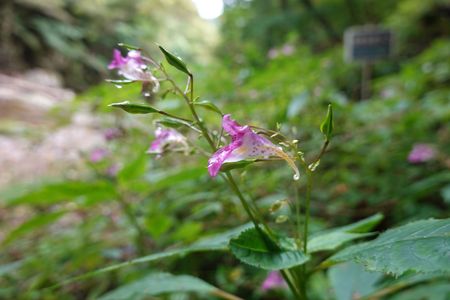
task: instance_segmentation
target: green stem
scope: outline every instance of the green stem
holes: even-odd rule
[[[296,299],[304,299],[301,292],[298,290],[293,282],[291,272],[290,274],[289,270],[281,270],[280,272],[283,277],[285,281],[288,285],[290,289],[294,295]]]
[[[310,215],[310,204],[311,200],[312,180],[312,173],[308,171],[307,174],[306,196],[305,205],[305,219],[303,237],[304,241],[303,245],[305,254],[307,254],[308,231],[308,230]]]
[[[145,254],[145,249],[144,244],[146,235],[144,231],[139,224],[130,205],[127,203],[123,197],[123,195],[119,194],[117,198],[122,210],[125,214],[126,215],[128,220],[132,226],[133,226],[136,231],[136,246],[140,255],[142,255]]]
[[[181,95],[186,102],[194,119],[198,125],[204,137],[207,141],[212,150],[212,151],[216,152],[217,148],[209,134],[207,129],[204,124],[199,117],[196,111],[193,103],[194,97],[194,79],[192,74],[189,74],[190,97],[187,96],[187,93],[181,91],[181,90],[172,79],[169,78],[167,74],[162,67],[161,69],[164,73],[173,86],[176,91]],[[236,183],[231,173],[229,172],[225,172],[225,176],[229,185],[233,191],[238,197],[246,212],[250,218],[254,225],[256,230],[258,230],[262,235],[264,234],[259,227],[257,218],[252,211],[250,207]],[[287,283],[294,294],[298,299],[304,299],[299,291],[292,282],[292,274],[290,270],[282,270],[282,274],[284,274]],[[275,238],[274,237],[269,227],[263,222],[262,222],[268,233],[271,238]],[[258,216],[259,221],[263,219]],[[255,214],[259,214],[256,211]]]

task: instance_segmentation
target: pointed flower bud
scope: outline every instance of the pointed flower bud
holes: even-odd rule
[[[244,126],[239,125],[236,121],[232,120],[230,115],[228,114],[223,117],[222,128],[232,137],[232,142],[228,145],[221,148],[209,158],[208,169],[209,173],[212,177],[216,177],[221,167],[224,163],[241,161],[242,160],[254,158],[267,158],[271,156],[277,156],[287,161],[295,173],[294,179],[299,179],[299,171],[293,160],[279,147],[274,144],[266,138],[255,133],[248,125]]]

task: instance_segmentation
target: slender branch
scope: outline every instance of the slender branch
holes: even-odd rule
[[[140,254],[144,254],[145,252],[144,243],[146,234],[139,224],[130,205],[126,202],[121,193],[116,197],[118,198],[116,198],[120,205],[122,210],[125,214],[126,215],[128,220],[132,226],[133,226],[136,231],[136,246]]]
[[[245,300],[241,298],[224,291],[220,289],[217,288],[211,292],[214,295],[226,300]]]

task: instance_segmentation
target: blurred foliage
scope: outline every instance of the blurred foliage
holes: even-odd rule
[[[237,1],[228,2],[222,24],[222,46],[217,49],[218,60],[192,66],[196,82],[196,94],[244,123],[275,129],[280,125],[282,132],[297,139],[308,158],[316,157],[323,139],[319,129],[329,103],[333,103],[335,123],[331,145],[315,173],[312,209],[314,234],[332,226],[341,226],[381,212],[386,216],[379,229],[423,218],[449,216],[450,152],[450,43],[448,39],[448,4],[440,0],[364,1],[312,1],[315,10],[326,19],[339,36],[347,26],[366,23],[379,23],[393,29],[398,39],[397,57],[375,64],[372,99],[358,102],[360,80],[359,65],[344,63],[340,44],[333,40],[302,1]],[[175,154],[160,159],[144,156],[157,116],[129,116],[118,110],[112,111],[108,104],[125,100],[138,101],[139,86],[125,85],[120,89],[104,82],[81,94],[75,104],[60,108],[66,113],[89,104],[91,112],[102,117],[105,127],[118,127],[124,132],[121,137],[107,144],[112,156],[100,163],[86,162],[86,172],[32,185],[14,186],[1,193],[2,209],[20,211],[27,219],[13,228],[2,222],[7,234],[2,245],[0,273],[0,299],[95,299],[121,286],[144,282],[155,270],[194,276],[245,299],[289,299],[285,290],[260,291],[259,287],[266,273],[240,264],[229,254],[185,252],[189,259],[177,259],[178,254],[161,261],[145,261],[51,289],[46,288],[70,278],[113,264],[166,250],[182,249],[206,234],[212,235],[245,223],[246,219],[239,202],[219,180],[211,180],[207,174],[206,157]],[[34,2],[17,0],[17,23],[24,56],[30,65],[56,64],[50,67],[64,71],[73,86],[83,86],[104,72],[107,58],[117,40],[138,45],[154,54],[157,47],[150,42],[155,40],[182,53],[186,62],[202,52],[207,35],[199,34],[197,25],[189,26],[192,16],[179,7],[181,1],[75,1]],[[435,299],[449,290],[448,283],[435,277],[406,274],[398,278],[370,273],[354,265],[334,266],[330,271],[319,271],[313,276],[311,299],[348,299],[355,291],[362,294],[381,292],[381,299]],[[288,224],[275,224],[276,217],[282,214],[292,218],[288,208],[271,215],[269,208],[275,201],[295,197],[290,171],[274,162],[246,167],[238,179],[274,228],[288,235]],[[416,143],[430,144],[438,151],[435,159],[422,164],[408,163],[408,154]],[[152,105],[167,112],[187,117],[182,101],[168,93],[164,99],[155,99]],[[220,115],[203,109],[201,116],[220,130]],[[139,232],[129,215],[134,213],[143,232]],[[120,167],[117,175],[107,174],[112,164]],[[351,276],[351,282],[339,284],[343,276]],[[276,57],[267,56],[271,49],[279,50]],[[187,299],[178,296],[161,296],[165,299]],[[282,51],[286,44],[293,47],[292,51]],[[212,297],[196,294],[192,299]],[[163,82],[161,95],[168,87]],[[368,277],[363,286],[357,282]]]
[[[176,50],[192,61],[197,57],[203,57],[207,59],[210,47],[215,46],[217,35],[215,28],[197,16],[193,4],[188,0],[178,0],[166,1],[158,0],[120,1],[116,0],[94,1],[82,0],[78,1],[62,0],[43,1],[35,0],[5,1],[11,3],[12,23],[6,28],[10,28],[12,37],[12,46],[19,55],[15,55],[16,61],[13,66],[34,67],[38,66],[59,72],[64,76],[65,84],[76,89],[84,89],[106,77],[105,65],[112,55],[112,49],[119,42],[139,45],[145,49],[153,49],[155,41]]]

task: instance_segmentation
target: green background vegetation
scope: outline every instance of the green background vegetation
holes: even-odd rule
[[[206,171],[207,158],[201,155],[187,156],[174,153],[159,159],[144,154],[153,136],[155,117],[130,115],[107,106],[111,103],[122,101],[150,101],[156,107],[181,116],[189,116],[182,100],[169,93],[163,98],[142,99],[138,85],[125,85],[119,89],[101,80],[108,77],[106,66],[117,41],[138,45],[150,55],[162,60],[154,41],[182,56],[195,76],[197,96],[212,102],[241,123],[276,129],[279,123],[282,132],[297,138],[308,159],[318,154],[323,138],[319,130],[329,102],[333,104],[335,120],[333,140],[315,175],[312,199],[312,232],[343,225],[380,213],[386,216],[376,230],[380,231],[419,219],[448,217],[450,202],[450,74],[449,7],[447,1],[431,0],[374,1],[368,0],[330,0],[230,1],[216,27],[199,19],[190,1],[45,1],[4,1],[0,8],[15,12],[2,20],[2,28],[11,28],[9,36],[2,35],[1,47],[4,70],[20,71],[33,67],[43,67],[61,73],[66,85],[80,92],[74,102],[61,104],[48,115],[60,126],[76,111],[84,109],[99,117],[103,128],[118,127],[123,135],[107,145],[111,156],[99,163],[85,162],[83,167],[33,182],[18,182],[4,189],[0,195],[1,213],[22,210],[26,217],[21,224],[13,225],[1,221],[2,239],[0,261],[0,299],[93,299],[155,271],[192,275],[245,299],[279,299],[289,296],[285,290],[262,292],[259,288],[267,272],[241,264],[226,252],[198,253],[130,266],[51,289],[45,289],[64,280],[110,265],[164,250],[188,245],[202,237],[240,226],[248,222],[240,204],[219,178],[211,180]],[[368,23],[382,25],[394,32],[396,39],[395,55],[374,65],[372,98],[360,102],[360,64],[344,62],[341,37],[348,26]],[[236,173],[239,183],[277,230],[289,234],[290,223],[275,224],[278,214],[291,215],[287,209],[272,215],[268,210],[273,201],[295,197],[291,171],[279,162],[253,165]],[[394,277],[386,277],[379,284],[379,274],[366,272],[358,265],[347,265],[329,272],[318,272],[312,281],[311,299],[347,299],[352,288],[341,282],[344,271],[369,292],[375,291]],[[429,279],[426,284],[420,284],[381,299],[437,299],[449,293],[449,283]],[[438,153],[433,160],[422,164],[408,163],[408,154],[416,143],[431,144]],[[202,109],[201,116],[220,130],[220,115]],[[179,293],[162,299],[211,299],[209,295]],[[117,176],[107,176],[106,171],[113,164],[120,166]],[[134,215],[143,231],[138,233],[128,214]],[[268,52],[275,49],[281,50],[277,58],[268,58]],[[185,77],[168,68],[183,86]],[[295,51],[285,56],[281,51],[287,44]],[[2,134],[16,134],[12,129],[4,127]],[[127,295],[130,299],[153,299]],[[27,135],[40,134],[28,128]],[[304,193],[302,183],[298,193]]]

